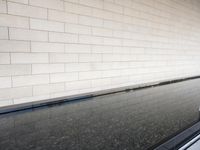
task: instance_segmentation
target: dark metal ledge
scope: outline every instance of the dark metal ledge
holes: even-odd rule
[[[195,124],[191,127],[185,130],[174,137],[166,142],[162,144],[153,150],[177,150],[193,139],[195,137],[200,134],[200,122],[199,122]]]
[[[184,81],[189,80],[200,78],[200,76],[195,76],[191,77],[183,78],[171,80],[166,81],[154,82],[132,86],[128,86],[119,88],[112,89],[89,93],[81,94],[69,96],[56,98],[43,100],[39,101],[21,104],[14,105],[3,107],[0,108],[0,114],[5,114],[20,111],[25,110],[32,109],[49,106],[53,105],[60,104],[68,102],[73,102],[85,100],[96,97],[106,95],[122,92],[127,92],[132,91],[149,88],[159,86],[175,83]]]

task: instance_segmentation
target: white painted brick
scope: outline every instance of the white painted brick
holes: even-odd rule
[[[5,100],[0,100],[0,107],[2,107],[12,105],[14,104],[12,99],[6,99],[8,100],[3,99]]]
[[[78,3],[79,0],[63,0],[65,1],[74,3]]]
[[[107,71],[102,71],[102,77],[106,78],[110,77],[114,77],[122,75],[121,74],[121,70],[105,70]]]
[[[34,52],[64,52],[65,50],[65,45],[63,44],[58,43],[54,43],[38,42],[31,42],[31,51]]]
[[[71,23],[78,23],[78,15],[74,14],[61,11],[53,10],[49,10],[48,13],[48,19],[51,20],[62,22]]]
[[[55,93],[50,95],[51,99],[52,98],[62,97],[75,95],[80,92],[78,91],[80,90],[74,90],[72,91],[68,91]]]
[[[68,53],[91,53],[91,46],[90,45],[78,44],[65,44],[65,52]]]
[[[48,58],[48,54],[44,53],[12,53],[11,56],[11,63],[14,64],[27,64],[42,63],[48,63],[49,59]]]
[[[42,30],[51,31],[64,32],[64,23],[49,21],[38,19],[30,19],[30,27],[31,29]]]
[[[53,63],[65,63],[74,62],[78,62],[78,55],[76,54],[71,54],[57,53],[51,53],[50,56],[50,62]]]
[[[51,32],[49,34],[49,41],[51,42],[66,43],[77,43],[78,41],[78,35],[74,34],[61,33]]]
[[[102,60],[102,55],[100,54],[79,54],[79,62],[101,62]]]
[[[65,64],[65,72],[77,72],[90,71],[91,69],[91,64],[89,63],[69,63]]]
[[[113,3],[104,3],[104,9],[110,11],[116,12],[117,13],[121,13],[122,15],[123,11],[123,7],[119,5],[117,5]]]
[[[5,0],[0,0],[0,13],[7,13],[7,9],[6,2]]]
[[[30,52],[30,43],[28,42],[22,41],[18,41],[4,40],[0,40],[0,52]]]
[[[103,87],[107,86],[111,84],[111,79],[110,78],[106,78],[104,79],[100,79],[92,80],[91,85],[93,87]]]
[[[93,62],[95,63],[91,63],[91,70],[95,71],[96,70],[105,70],[114,69],[112,68],[113,64],[114,63],[109,63],[105,62],[107,63],[99,62]]]
[[[102,37],[93,36],[83,35],[79,35],[79,42],[82,44],[89,44],[102,45],[104,42],[104,38]]]
[[[65,72],[75,72],[90,71],[91,69],[91,64],[89,63],[69,63],[65,64]]]
[[[31,65],[0,65],[0,76],[6,76],[21,75],[26,75],[31,74]]]
[[[5,14],[0,14],[0,26],[16,27],[23,28],[29,28],[29,19],[24,17],[16,16]]]
[[[21,4],[16,3],[8,2],[8,13],[10,14],[22,16],[31,17],[36,18],[47,19],[47,9],[43,8],[36,7],[27,5]]]
[[[32,74],[37,74],[52,73],[57,73],[64,72],[64,64],[33,64],[32,67]]]
[[[104,38],[104,45],[109,45],[118,46],[122,46],[122,40],[117,38]]]
[[[89,80],[85,80],[87,81],[80,81],[70,82],[66,82],[65,85],[67,91],[72,90],[77,90],[91,88],[91,81]]]
[[[13,85],[13,87],[27,86],[30,85],[45,84],[48,84],[49,82],[49,75],[29,75],[27,76],[16,76],[12,77]]]
[[[13,101],[15,105],[18,104],[28,103],[37,101],[46,100],[50,98],[50,95],[38,95],[40,96],[35,96],[23,98],[19,98],[13,99]]]
[[[8,28],[6,27],[0,27],[0,39],[8,39]]]
[[[50,83],[55,83],[62,82],[73,81],[78,80],[78,73],[58,73],[56,74],[51,74],[50,77]]]
[[[33,86],[33,95],[44,95],[52,93],[63,92],[65,88],[65,87],[64,83],[57,83],[55,84],[49,84],[39,85]]]
[[[81,5],[76,5],[77,7],[76,11],[73,13],[79,13],[77,14],[84,15],[91,16],[92,12],[92,8],[87,6]]]
[[[74,4],[74,3],[65,2],[64,5],[66,13],[67,12],[71,12],[72,13],[84,15],[91,16],[92,12],[92,8],[87,6]]]
[[[26,86],[28,87],[24,87],[12,88],[0,89],[0,101],[2,100],[9,99],[18,98],[31,97],[32,95],[32,87],[30,86]]]
[[[39,0],[29,0],[30,5],[38,6],[46,8],[56,9],[59,10],[63,10],[64,8],[64,2],[60,0],[41,0],[43,1]]]
[[[98,8],[102,9],[103,7],[103,1],[101,0],[79,0],[79,3],[84,5],[88,5],[89,6]]]
[[[91,27],[89,26],[82,25],[76,24],[71,24],[67,23],[69,24],[65,24],[65,32],[70,33],[80,34],[84,34],[91,35],[92,33]]]
[[[65,0],[64,4],[64,8],[65,12],[70,12],[75,13],[78,8],[78,5],[70,2],[66,2]]]
[[[112,33],[113,34],[111,29],[98,28],[94,27],[93,26],[92,31],[93,35],[101,36],[105,36],[112,37]]]
[[[92,79],[101,78],[102,74],[102,72],[100,71],[92,71],[88,72],[80,72],[79,75],[79,79],[82,80]]]
[[[103,27],[103,19],[96,18],[92,17],[84,16],[79,16],[79,24],[84,25],[98,27]]]
[[[108,54],[113,53],[113,47],[111,46],[105,46],[93,45],[92,48],[92,53],[101,53]],[[120,48],[121,50],[121,47]]]
[[[113,18],[113,13],[108,11],[105,11],[101,9],[97,9],[93,8],[92,11],[92,16],[104,19],[108,20],[112,20]]]
[[[116,62],[121,60],[121,55],[119,54],[103,54],[103,62],[105,62],[116,61]]]
[[[197,2],[192,2],[188,1],[183,5],[176,3],[177,9],[173,9],[174,2],[167,0],[162,3],[151,0],[147,1],[119,0],[13,0],[4,1],[0,0],[0,80],[7,84],[0,84],[0,105],[8,105],[29,102],[69,95],[89,92],[150,82],[192,76],[200,74],[199,65],[200,61],[199,42],[199,25],[198,21],[199,15]],[[178,22],[173,20],[180,20],[180,18],[185,18]],[[171,21],[171,15],[175,16]],[[8,11],[6,5],[8,2]],[[19,88],[13,88],[14,85]]]
[[[28,1],[30,0],[7,0],[7,1],[19,3],[26,4],[28,4]]]
[[[0,77],[0,89],[3,88],[10,88],[11,86],[11,77]]]
[[[9,53],[0,53],[0,64],[10,64],[10,57]]]
[[[9,32],[10,34],[10,39],[17,40],[35,41],[48,41],[48,33],[46,32],[41,31],[29,30],[20,29],[14,28],[10,28]]]

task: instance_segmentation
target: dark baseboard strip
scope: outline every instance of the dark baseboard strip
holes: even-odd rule
[[[41,107],[45,107],[49,106],[56,105],[69,102],[73,102],[85,100],[96,97],[101,96],[118,93],[122,92],[126,92],[139,90],[148,88],[160,86],[175,83],[190,80],[200,78],[200,76],[192,76],[194,77],[190,77],[172,80],[158,82],[154,82],[146,84],[137,85],[133,86],[129,86],[118,88],[107,90],[83,94],[74,95],[72,96],[62,97],[50,99],[34,102],[26,103],[22,104],[14,105],[3,107],[0,108],[0,115],[15,112],[31,109],[39,108]]]
[[[151,149],[158,150],[177,150],[189,142],[198,135],[200,134],[200,122],[198,122],[196,123],[190,127],[181,132],[172,138],[168,140],[168,141],[160,145],[155,148],[151,148]]]

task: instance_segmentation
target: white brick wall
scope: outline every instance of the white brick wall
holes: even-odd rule
[[[196,0],[187,1],[169,0],[80,0],[0,0],[0,107],[4,106],[56,97],[107,89],[118,87],[171,79],[199,75],[200,73],[200,30],[199,26],[200,22],[200,2]]]

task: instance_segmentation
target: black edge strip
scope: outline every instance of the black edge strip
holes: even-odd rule
[[[200,140],[200,138],[198,138],[186,147],[185,148],[186,150],[190,147],[194,145],[196,142]]]
[[[200,134],[200,122],[197,122],[193,123],[181,130],[180,130],[172,135],[164,139],[160,142],[148,149],[151,150],[164,150],[162,149],[169,150],[177,150],[186,144],[198,135]]]
[[[144,89],[170,84],[184,81],[189,80],[200,78],[200,76],[192,76],[194,77],[190,77],[178,79],[166,81],[161,82],[157,83],[153,82],[155,83],[144,84],[139,86],[138,84],[137,87],[130,86],[121,88],[119,88],[97,92],[82,94],[75,96],[62,97],[58,98],[44,100],[36,102],[32,102],[23,104],[13,105],[0,108],[0,115],[6,114],[14,112],[22,111],[30,109],[35,109],[37,108],[49,106],[59,104],[70,102],[80,101],[85,100],[96,97],[101,96],[113,94],[122,92],[126,92],[139,90]]]

